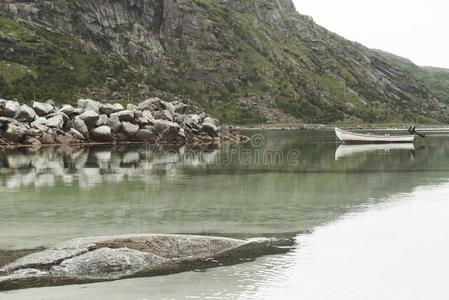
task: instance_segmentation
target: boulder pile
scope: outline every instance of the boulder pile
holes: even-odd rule
[[[76,108],[68,104],[57,106],[50,102],[45,103],[35,102],[30,106],[13,101],[0,99],[0,146],[11,145],[70,144],[95,143],[126,143],[131,142],[157,144],[217,144],[225,142],[239,143],[248,141],[246,137],[240,135],[229,126],[220,124],[219,120],[209,117],[206,113],[196,114],[185,114],[187,105],[178,101],[166,102],[158,98],[150,98],[136,105],[128,104],[125,108],[121,103],[105,104],[89,99],[78,99]]]

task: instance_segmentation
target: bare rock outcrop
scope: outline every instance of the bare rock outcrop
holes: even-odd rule
[[[16,260],[0,269],[0,291],[20,288],[114,280],[131,277],[158,275],[190,270],[199,266],[208,267],[208,262],[219,259],[227,260],[231,263],[241,262],[242,253],[248,252],[255,256],[287,252],[285,246],[293,243],[292,239],[259,238],[246,240],[221,237],[197,236],[191,235],[142,234],[140,235],[126,235],[80,238],[67,241],[45,250],[30,254]]]

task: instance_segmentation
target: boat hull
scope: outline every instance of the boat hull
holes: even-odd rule
[[[335,132],[338,139],[345,144],[374,144],[397,143],[413,143],[415,136],[412,135],[408,136],[407,135],[399,136],[384,135],[364,134],[356,133],[340,130],[342,129],[335,128]]]

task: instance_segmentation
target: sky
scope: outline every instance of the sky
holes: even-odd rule
[[[410,59],[418,65],[442,67],[449,68],[449,1],[443,0],[427,0],[423,1],[409,0],[313,0],[293,0],[299,13],[313,17],[316,23],[350,40],[359,42],[370,48],[374,48],[384,50]]]

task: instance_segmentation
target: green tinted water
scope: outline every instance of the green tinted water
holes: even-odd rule
[[[410,192],[417,187],[443,182],[449,178],[449,138],[445,136],[432,136],[424,141],[419,141],[412,147],[397,146],[339,147],[332,132],[277,131],[273,132],[252,132],[254,143],[239,147],[222,146],[218,149],[150,148],[143,146],[80,148],[49,148],[37,150],[4,150],[0,155],[0,249],[24,249],[50,245],[72,237],[129,233],[191,233],[260,235],[272,233],[309,231],[319,225],[331,222],[347,212],[363,210],[373,204],[389,200],[391,196]]]

